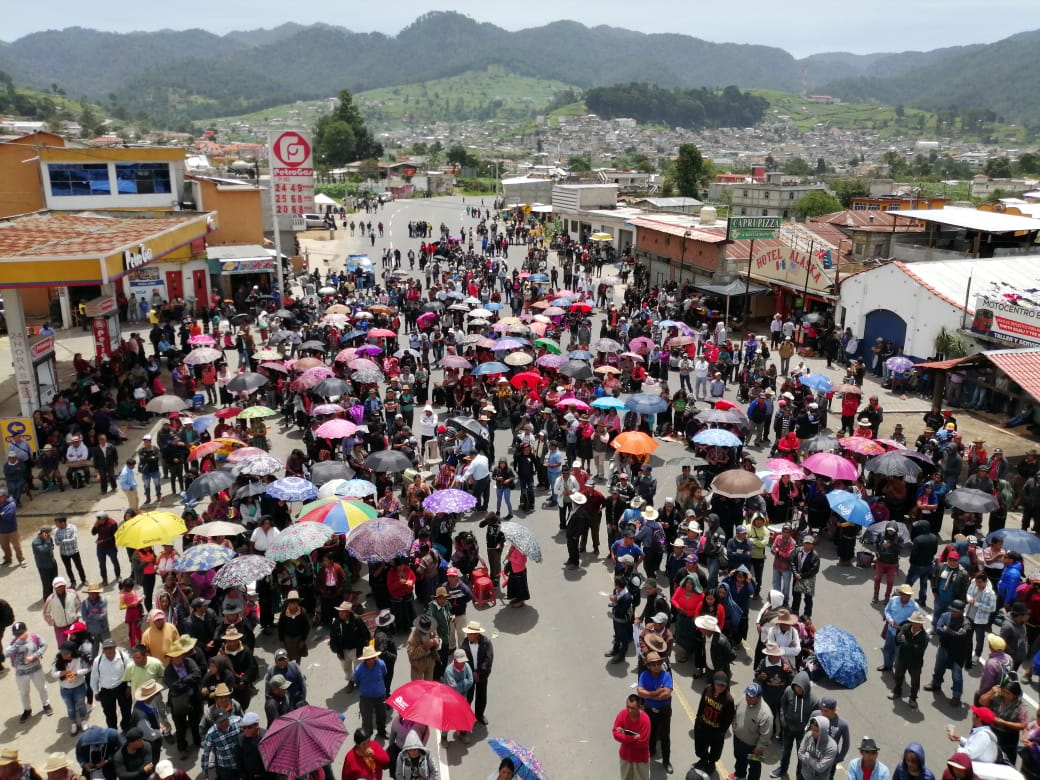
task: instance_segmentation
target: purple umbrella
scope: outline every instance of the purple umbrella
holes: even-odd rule
[[[554,369],[558,368],[567,362],[568,358],[562,355],[549,354],[545,354],[535,361],[537,365]]]
[[[407,552],[414,538],[413,534],[407,525],[400,521],[387,518],[376,518],[354,528],[347,536],[345,542],[346,549],[361,560],[389,562],[399,555]]]
[[[423,508],[436,513],[459,513],[466,512],[474,508],[477,502],[476,497],[464,491],[450,488],[434,492],[422,502]]]
[[[914,364],[911,360],[903,356],[895,356],[890,358],[885,362],[885,366],[891,371],[898,374],[904,373],[912,368]]]
[[[340,747],[346,739],[347,733],[337,712],[313,706],[304,706],[278,718],[270,727],[258,745],[266,770],[281,774],[292,774],[299,777],[330,763],[336,758]]]
[[[526,347],[528,343],[524,340],[512,338],[501,338],[494,341],[493,351],[514,350],[520,349]]]

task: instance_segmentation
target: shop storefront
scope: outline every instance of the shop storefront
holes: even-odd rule
[[[256,287],[261,294],[270,294],[276,285],[277,271],[273,252],[259,245],[210,246],[207,251],[210,273],[213,279],[214,289],[220,289],[223,298],[235,301],[245,298]]]
[[[776,311],[785,316],[792,313],[831,313],[838,296],[834,295],[835,271],[828,267],[826,253],[807,252],[786,245],[778,241],[761,241],[751,259],[751,276],[753,281],[768,284],[773,290]]]

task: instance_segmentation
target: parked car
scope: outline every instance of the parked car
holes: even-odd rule
[[[323,215],[311,213],[305,213],[302,216],[306,229],[320,229],[326,226],[325,218]]]

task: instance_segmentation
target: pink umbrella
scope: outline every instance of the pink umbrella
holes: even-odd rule
[[[476,342],[476,346],[483,348],[488,349],[494,348],[496,340],[492,339],[483,338]]]
[[[307,378],[316,377],[320,380],[334,376],[334,373],[332,369],[326,366],[316,366],[305,370],[300,378],[307,377]]]
[[[638,353],[630,352],[624,352],[620,354],[620,357],[634,360],[638,362],[645,362],[644,357]]]
[[[347,362],[355,357],[357,353],[357,348],[349,347],[338,352],[334,359],[334,362]]]
[[[804,479],[806,475],[804,469],[794,462],[780,458],[774,458],[766,461],[763,466],[763,469],[767,470],[777,477],[780,477],[786,474],[793,479]]]
[[[581,400],[576,398],[567,398],[559,401],[556,405],[560,407],[570,407],[579,411],[589,411],[591,408],[588,404]]]
[[[550,306],[544,310],[544,315],[550,317],[566,315],[566,311],[560,307]]]
[[[530,325],[530,330],[540,336],[544,336],[548,328],[548,324],[541,322],[532,322]]]
[[[364,355],[368,357],[377,356],[383,352],[382,348],[373,344],[367,344],[357,348],[358,354]]]
[[[834,479],[840,480],[855,481],[858,477],[858,469],[854,464],[844,457],[831,453],[820,452],[809,456],[801,465],[807,471]]]
[[[500,322],[496,322],[491,326],[493,331],[500,332],[506,332],[510,327],[512,323]]]
[[[358,429],[357,425],[345,419],[333,419],[321,424],[314,432],[315,436],[323,438],[335,439],[339,439],[354,435]]]
[[[382,371],[379,365],[370,359],[357,357],[351,360],[347,363],[348,367],[354,370],[371,370]]]
[[[231,463],[236,463],[249,459],[247,458],[270,454],[261,448],[251,447],[243,447],[234,450],[227,456],[226,460]]]
[[[188,343],[193,346],[210,347],[214,346],[216,342],[213,337],[205,334],[201,334],[192,336],[188,339]]]
[[[308,390],[313,388],[323,381],[323,377],[315,375],[305,376],[307,375],[301,375],[290,384],[290,389],[295,391]]]
[[[891,439],[880,438],[873,441],[875,441],[886,446],[893,450],[904,450],[908,448],[899,442],[895,440]]]
[[[439,362],[443,368],[449,368],[468,369],[472,368],[472,364],[466,358],[456,355],[447,355]]]
[[[872,456],[882,454],[886,451],[884,446],[873,440],[862,437],[847,437],[838,439],[840,448],[845,449],[857,454]]]
[[[433,312],[426,312],[418,316],[416,320],[417,324],[421,327],[424,327],[430,324],[435,323],[438,319],[438,315]]]
[[[369,338],[396,338],[398,334],[387,329],[378,328],[368,331],[367,336]]]
[[[645,337],[638,337],[631,340],[628,346],[631,351],[642,354],[646,354],[651,350],[655,348],[655,343],[652,339]]]

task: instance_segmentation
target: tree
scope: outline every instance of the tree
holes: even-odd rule
[[[827,173],[827,163],[823,157],[819,157],[816,164],[816,174],[821,175]]]
[[[582,156],[573,156],[569,158],[567,165],[568,169],[572,172],[587,172],[591,171],[591,164],[588,157]]]
[[[847,209],[851,207],[853,198],[869,197],[870,193],[868,183],[863,179],[851,177],[836,180],[830,183],[830,187],[834,191],[842,206]]]
[[[1040,154],[1027,152],[1021,155],[1018,160],[1017,165],[1019,172],[1033,174],[1040,172]]]
[[[380,158],[384,149],[374,138],[366,126],[363,118],[353,102],[352,95],[349,90],[342,90],[339,95],[339,103],[334,111],[319,118],[315,128],[314,143],[315,158],[319,166],[329,168],[340,166],[359,160]]]
[[[446,159],[449,164],[456,165],[463,167],[475,167],[478,161],[476,157],[468,152],[462,144],[455,144],[447,150]]]
[[[984,168],[985,173],[992,178],[1012,178],[1012,170],[1010,160],[1005,156],[988,160]]]
[[[796,157],[784,163],[782,167],[782,172],[789,175],[796,176],[812,176],[813,170],[807,161],[800,157]]]
[[[823,190],[816,190],[807,193],[794,204],[794,209],[803,219],[807,219],[825,214],[833,213],[842,210],[842,205],[840,201]]]
[[[697,147],[693,144],[681,144],[678,149],[678,156],[672,165],[672,175],[677,193],[683,197],[696,198],[706,172],[703,158]]]

